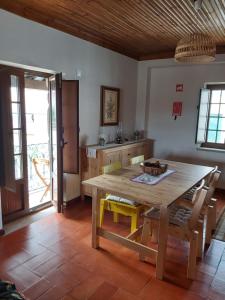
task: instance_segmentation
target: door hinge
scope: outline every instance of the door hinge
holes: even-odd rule
[[[49,78],[45,78],[46,87],[48,90],[49,86]]]
[[[62,80],[63,79],[59,78],[59,87],[61,90],[62,86]]]

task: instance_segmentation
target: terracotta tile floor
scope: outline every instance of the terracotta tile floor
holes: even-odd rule
[[[155,278],[155,267],[149,263],[140,262],[136,253],[106,240],[100,239],[101,250],[95,250],[90,247],[91,235],[91,204],[89,200],[84,203],[78,203],[72,207],[68,208],[64,215],[60,214],[54,214],[46,217],[28,226],[6,236],[0,238],[0,278],[15,282],[17,287],[28,299],[53,300],[61,299],[66,300],[152,300],[200,300],[205,299],[218,300],[225,299],[225,242],[213,240],[202,261],[198,262],[198,272],[196,281],[190,281],[186,279],[186,268],[188,248],[186,243],[170,238],[168,244],[165,280],[161,282]],[[129,219],[121,217],[120,224],[113,224],[111,215],[107,213],[104,226],[121,234],[127,234],[129,230]],[[225,197],[221,195],[218,211],[224,206]]]

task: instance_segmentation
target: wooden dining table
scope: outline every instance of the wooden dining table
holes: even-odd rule
[[[154,158],[152,158],[146,161],[152,162],[159,161],[164,164],[168,164],[168,169],[176,171],[156,184],[152,185],[145,184],[132,181],[131,179],[142,173],[139,165],[134,165],[120,169],[109,174],[104,174],[84,181],[81,183],[92,187],[92,247],[96,249],[99,247],[99,237],[106,238],[152,258],[156,264],[156,278],[163,279],[168,233],[168,207],[172,204],[200,181],[208,176],[213,169],[212,167],[185,163]],[[126,237],[121,236],[115,233],[106,230],[100,227],[100,199],[102,192],[105,192],[125,198],[150,207],[155,207],[160,209],[160,213],[158,237],[158,250],[141,244],[136,241],[135,237],[141,233],[141,227]]]

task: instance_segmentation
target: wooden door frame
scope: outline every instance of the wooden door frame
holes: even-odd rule
[[[74,173],[68,173],[71,174],[79,175],[80,169],[80,162],[79,145],[79,135],[80,131],[79,122],[79,80],[68,80],[62,79],[62,86],[63,88],[63,82],[76,82],[77,87],[76,90],[77,105],[76,108],[77,127],[77,132],[75,133],[77,136],[77,146],[76,144],[77,150],[77,158],[76,156],[77,162],[77,171]],[[62,120],[62,125],[63,123],[63,118]],[[62,88],[62,93],[63,93],[63,89]],[[63,137],[63,141],[64,143],[64,139]],[[62,102],[63,104],[63,99]]]
[[[62,74],[60,73],[55,75],[56,81],[56,103],[57,123],[57,152],[57,180],[58,190],[57,209],[58,213],[63,212],[63,145],[64,147],[63,141],[62,120]]]
[[[20,119],[21,123],[20,128],[21,128],[22,156],[23,178],[21,179],[15,180],[15,187],[19,194],[22,194],[21,198],[22,200],[21,205],[21,209],[9,213],[3,216],[3,221],[6,222],[9,220],[16,218],[22,214],[27,212],[29,205],[28,201],[27,180],[27,151],[26,134],[24,134],[26,131],[25,107],[25,99],[24,74],[23,70],[17,68],[9,67],[5,67],[4,70],[7,82],[7,87],[8,85],[10,89],[10,76],[13,75],[17,76],[19,79],[20,108],[21,110],[20,115]],[[5,89],[5,93],[6,101],[10,101],[7,104],[9,108],[10,120],[7,120],[8,116],[3,121],[12,123],[12,117],[11,104],[10,97],[8,89]],[[13,149],[13,138],[12,134],[10,136],[11,146]],[[14,160],[14,156],[9,158]],[[2,137],[7,139],[7,136]],[[10,128],[13,130],[13,127]],[[19,184],[22,183],[22,187],[21,184]]]
[[[52,203],[56,208],[58,213],[62,212],[63,210],[63,142],[62,121],[62,74],[60,73],[61,74],[56,74],[49,77],[49,92],[50,108],[52,112],[51,84],[51,80],[55,80],[56,100],[56,128],[57,134],[56,132],[57,146],[57,201],[56,205],[54,199],[52,199]],[[51,130],[50,128],[51,134],[51,145],[53,145],[52,138],[52,113],[51,115]],[[52,160],[51,162],[51,174],[52,172],[52,167],[53,169]],[[52,181],[52,186],[54,189],[54,184]],[[53,180],[52,177],[52,173],[51,176],[51,181]],[[52,146],[51,148],[51,153],[52,151]]]
[[[24,197],[23,209],[7,214],[4,217],[2,213],[3,223],[4,224],[29,214],[35,211],[29,208],[28,185],[28,180],[27,157],[27,144],[26,135],[27,134],[22,134],[22,138],[23,160],[23,175],[24,185],[23,189]],[[7,73],[6,74],[19,76],[20,79],[22,79],[22,82],[20,85],[21,89],[20,88],[21,104],[21,126],[23,130],[23,132],[27,133],[26,129],[25,94],[25,77],[26,73],[28,73],[35,76],[42,76],[46,78],[50,77],[52,74],[48,73],[31,70],[26,68],[26,69],[19,68],[6,65],[0,65],[0,71],[2,70]],[[48,207],[52,204],[47,203],[42,206],[43,207],[36,209],[38,210],[42,209],[46,207]],[[17,183],[19,183],[19,180],[17,180]]]

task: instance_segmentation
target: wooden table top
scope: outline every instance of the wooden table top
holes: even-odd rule
[[[168,176],[158,183],[154,185],[148,185],[131,181],[131,178],[138,176],[141,172],[139,164],[127,167],[109,174],[106,174],[95,177],[82,182],[82,184],[98,188],[100,190],[129,199],[134,200],[139,203],[147,205],[153,205],[157,207],[164,206],[168,206],[183,195],[191,188],[208,175],[214,168],[210,167],[184,163],[153,158],[146,161],[154,162],[158,160],[162,163],[168,164],[168,168],[176,171],[176,172]]]

